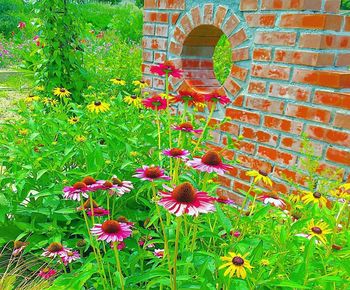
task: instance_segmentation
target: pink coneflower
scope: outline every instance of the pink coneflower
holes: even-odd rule
[[[163,150],[163,154],[170,157],[175,158],[179,158],[183,159],[187,157],[190,153],[188,150],[186,150],[178,148],[171,148],[173,149],[169,149]]]
[[[134,226],[134,223],[129,221],[126,217],[122,216],[121,216],[117,218],[117,221],[121,223],[124,223],[132,227]]]
[[[152,97],[142,100],[143,105],[147,108],[154,110],[160,111],[161,110],[165,110],[167,107],[167,101],[166,99],[161,97],[162,96],[152,96]]]
[[[99,188],[99,184],[97,184],[97,182],[93,177],[89,176],[88,176],[84,178],[83,179],[81,182],[85,183],[90,191],[95,191],[101,189]]]
[[[19,22],[17,27],[20,29],[24,29],[26,27],[26,23],[21,21]]]
[[[156,74],[160,76],[164,76],[167,74],[175,78],[181,78],[182,76],[183,71],[175,68],[175,67],[171,62],[167,61],[166,61],[162,64],[156,65],[151,67],[150,72]]]
[[[226,197],[222,196],[222,197],[215,198],[215,201],[221,203],[231,205],[236,203],[232,200]]]
[[[146,180],[153,181],[157,179],[161,179],[170,180],[170,177],[165,175],[164,172],[165,171],[158,166],[147,166],[145,165],[140,168],[136,170],[136,174],[132,176],[142,179],[140,180]]]
[[[43,256],[47,257],[54,258],[57,256],[61,257],[62,259],[65,255],[66,257],[67,252],[71,250],[69,248],[65,248],[61,243],[57,242],[52,242],[44,252],[42,255]]]
[[[276,194],[272,193],[268,194],[266,194],[259,197],[257,198],[260,200],[265,204],[270,204],[275,207],[281,208],[282,209],[286,209],[287,205],[283,199],[279,198],[280,197]]]
[[[39,273],[38,272],[38,276],[42,277],[44,279],[48,279],[55,275],[58,272],[55,270],[50,268],[44,267],[46,268],[41,269]]]
[[[219,93],[214,92],[214,93],[206,95],[205,98],[206,101],[209,102],[216,103],[218,102],[223,105],[226,105],[230,103],[230,99],[226,96],[218,94]]]
[[[123,250],[126,246],[125,242],[121,241],[123,242],[119,242],[117,248],[119,251]],[[114,243],[113,241],[110,245],[111,248],[114,249]]]
[[[238,231],[236,231],[230,234],[237,238],[242,234]]]
[[[18,240],[14,242],[14,248],[12,254],[14,256],[18,256],[25,248],[29,243],[27,242],[23,242]]]
[[[115,220],[108,220],[101,224],[97,224],[91,229],[91,233],[94,235],[98,236],[98,240],[103,240],[109,243],[112,242],[120,242],[131,235],[132,233],[131,226],[125,223],[119,222]]]
[[[175,130],[186,132],[196,133],[200,133],[204,130],[198,129],[194,129],[193,125],[191,123],[187,122],[183,123],[180,123],[182,124],[172,126],[172,129]]]
[[[87,215],[90,216],[104,216],[109,215],[110,211],[106,209],[102,208],[94,208],[93,211],[90,209],[87,211]]]
[[[87,198],[88,198],[88,195],[85,193],[88,192],[90,190],[88,186],[85,183],[81,182],[77,182],[72,186],[64,187],[63,191],[64,193],[63,197],[66,199],[80,201],[80,197],[82,194],[82,197]]]
[[[62,257],[62,261],[66,267],[69,263],[73,263],[72,262],[77,260],[80,259],[80,253],[79,255],[78,251],[67,251],[66,256],[64,256]]]
[[[96,182],[99,186],[99,188],[105,190],[109,190],[109,192],[111,195],[115,194],[119,196],[123,195],[125,193],[130,192],[133,187],[132,182],[128,181],[123,181],[119,179],[115,174],[110,181],[106,180],[100,180]]]
[[[209,196],[206,192],[198,192],[189,182],[185,182],[173,188],[165,186],[163,187],[168,190],[168,192],[160,191],[161,199],[158,203],[170,212],[178,216],[185,214],[191,215],[198,216],[199,213],[206,213],[211,212],[215,210],[213,203],[213,198]]]
[[[204,156],[203,154],[202,158],[195,158],[192,160],[187,162],[187,164],[197,170],[210,173],[215,172],[221,175],[225,173],[225,171],[226,171],[232,168],[232,166],[223,163],[220,157],[217,152],[213,151],[208,151]]]
[[[158,258],[163,258],[164,256],[164,249],[155,249],[154,251],[154,255]]]
[[[199,94],[195,92],[184,91],[180,91],[178,95],[172,98],[172,102],[175,103],[182,103],[186,104],[186,103],[190,106],[196,106],[196,105],[204,103],[204,99],[203,95]]]

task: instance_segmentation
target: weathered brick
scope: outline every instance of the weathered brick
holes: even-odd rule
[[[285,63],[303,65],[316,67],[329,66],[333,65],[335,56],[334,57],[334,53],[326,53],[306,51],[296,51],[276,49],[275,54],[275,62],[281,62]]]
[[[156,26],[155,33],[156,36],[167,37],[168,33],[168,26],[166,25],[157,24]]]
[[[322,4],[322,0],[262,0],[261,8],[264,10],[312,10],[319,11],[321,8]]]
[[[283,114],[284,106],[284,102],[259,98],[248,96],[246,102],[246,107],[249,108],[261,111],[264,111],[276,114]]]
[[[290,150],[297,152],[301,152],[303,148],[302,142],[300,138],[290,137],[281,137],[281,147]],[[312,148],[313,152],[318,156],[321,156],[322,154],[323,149],[323,145],[319,143],[313,142],[309,140],[309,143]]]
[[[223,27],[223,31],[226,35],[230,35],[237,26],[238,25],[240,21],[239,20],[235,15],[231,15],[225,23]]]
[[[184,0],[159,0],[158,7],[160,9],[165,9],[169,10],[174,9],[179,10],[183,10],[185,9],[186,1]]]
[[[259,61],[270,61],[271,59],[271,53],[272,49],[270,48],[255,48],[253,52],[253,59]]]
[[[240,3],[240,10],[243,11],[254,11],[258,9],[258,0],[241,0]]]
[[[252,67],[251,71],[251,75],[256,77],[281,80],[288,80],[290,75],[290,71],[291,71],[290,67],[285,67],[274,65],[257,64],[253,64]]]
[[[302,132],[303,128],[303,123],[282,118],[278,118],[271,116],[265,116],[264,119],[264,126],[275,130],[291,133],[299,135]]]
[[[259,44],[265,44],[275,46],[294,46],[296,42],[296,33],[294,32],[282,32],[270,31],[266,32],[260,31],[256,31],[255,36],[254,43]]]
[[[204,7],[204,14],[203,23],[206,24],[212,24],[213,22],[213,13],[214,7],[212,3],[208,4],[205,4]]]
[[[231,71],[230,75],[235,78],[242,81],[245,81],[247,77],[248,73],[248,69],[246,69],[242,67],[235,65],[233,65],[231,69]]]
[[[308,88],[304,88],[293,86],[284,85],[276,83],[271,83],[269,89],[269,96],[288,99],[302,101],[308,101],[310,98],[311,93],[311,89]]]
[[[307,120],[315,121],[316,122],[329,123],[331,116],[331,112],[327,110],[323,109],[315,108],[312,107],[293,104],[288,104],[286,110],[286,115],[289,116]]]
[[[277,149],[272,148],[264,146],[259,146],[258,149],[258,153],[260,157],[266,158],[274,162],[291,166],[295,164],[296,160],[296,156],[289,153],[283,152]]]
[[[266,82],[261,81],[257,81],[253,80],[255,81],[250,81],[248,88],[248,92],[250,93],[259,94],[264,94],[266,91]]]
[[[247,47],[242,47],[244,48],[234,49],[232,51],[232,61],[235,62],[246,60],[250,59],[249,58],[249,48]]]
[[[144,22],[161,23],[167,23],[169,19],[169,14],[164,12],[153,12],[145,11],[143,15],[144,15]]]
[[[336,66],[350,66],[350,53],[345,53],[343,54],[338,54],[337,60],[336,62]]]
[[[148,36],[153,36],[155,33],[155,25],[150,23],[145,23],[143,26],[143,35]]]
[[[157,8],[158,0],[145,0],[144,3],[144,9],[150,9]]]
[[[319,104],[326,105],[328,106],[342,108],[350,110],[350,93],[338,93],[326,91],[315,91],[314,103]]]
[[[332,13],[338,13],[340,9],[340,0],[326,0],[325,2],[325,6],[324,8],[325,12]]]
[[[227,108],[226,111],[226,116],[231,118],[233,120],[239,121],[245,123],[251,124],[254,125],[258,125],[260,122],[260,116],[259,114],[248,111],[235,109],[231,108]]]
[[[334,126],[341,128],[347,129],[350,130],[350,112],[346,114],[344,113],[336,113],[334,121]]]
[[[346,147],[350,147],[350,133],[346,133],[346,132],[318,126],[310,125],[308,125],[306,131],[309,137],[332,144],[336,144],[341,145]]]
[[[299,46],[302,48],[325,49],[335,49],[337,50],[350,49],[350,36],[343,35],[319,34],[313,34],[309,33],[311,34],[301,34],[299,42]]]
[[[274,27],[275,25],[276,18],[276,14],[245,14],[245,18],[247,23],[249,27]]]
[[[340,31],[343,19],[343,17],[339,15],[321,14],[285,14],[281,16],[280,27],[289,28],[313,29],[318,30],[329,30]]]
[[[326,152],[326,156],[327,160],[329,160],[333,162],[345,165],[350,166],[350,151],[341,150],[333,147],[329,147]]]
[[[166,50],[167,44],[167,39],[161,38],[143,38],[143,48],[147,49],[162,50]]]
[[[239,31],[232,35],[229,39],[230,43],[231,43],[232,47],[236,47],[243,43],[246,39],[247,41],[247,36],[245,31],[244,29],[240,29]]]
[[[254,128],[242,126],[241,131],[241,135],[245,138],[253,140],[257,142],[262,143],[268,144],[272,146],[276,146],[277,144],[278,139],[278,135],[273,133],[271,133],[265,130],[254,129]]]
[[[345,31],[349,32],[350,30],[350,16],[345,16],[345,22],[344,31]]]

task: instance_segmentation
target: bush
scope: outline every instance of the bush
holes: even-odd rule
[[[19,9],[19,6],[15,3],[10,3],[12,2],[2,0],[1,2],[0,0],[0,34],[4,34],[4,35],[8,36],[12,33],[11,32],[16,30],[19,21],[20,21],[19,17],[13,16],[13,13]]]
[[[350,10],[350,0],[342,0],[341,5],[341,9],[346,10]]]

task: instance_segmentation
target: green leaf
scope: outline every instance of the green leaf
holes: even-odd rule
[[[225,215],[220,206],[219,203],[216,203],[216,211],[218,215],[220,223],[221,223],[225,230],[227,234],[230,234],[230,232],[232,228],[232,224],[229,218]]]

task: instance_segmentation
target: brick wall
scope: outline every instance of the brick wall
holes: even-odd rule
[[[315,151],[322,158],[321,168],[340,169],[342,178],[349,181],[350,165],[350,70],[350,16],[339,15],[340,0],[243,0],[239,1],[165,0],[145,0],[144,19],[143,58],[143,68],[144,78],[155,92],[164,89],[164,79],[150,74],[150,66],[168,59],[173,60],[176,65],[185,71],[185,80],[171,80],[171,85],[174,92],[184,88],[194,89],[198,92],[207,93],[215,89],[229,96],[233,102],[215,116],[214,123],[225,115],[231,117],[232,121],[223,125],[216,131],[213,146],[221,146],[227,142],[227,132],[235,139],[239,134],[245,137],[237,153],[225,152],[228,158],[236,158],[241,161],[230,174],[220,177],[223,186],[222,191],[236,191],[247,188],[250,179],[245,176],[246,171],[252,168],[271,172],[277,187],[281,192],[287,192],[287,187],[283,180],[286,176],[302,184],[304,178],[293,172],[292,167],[300,165],[301,134],[305,132],[310,137]],[[222,86],[216,79],[213,70],[212,56],[215,45],[222,34],[226,35],[231,43],[233,64],[230,76]]]

